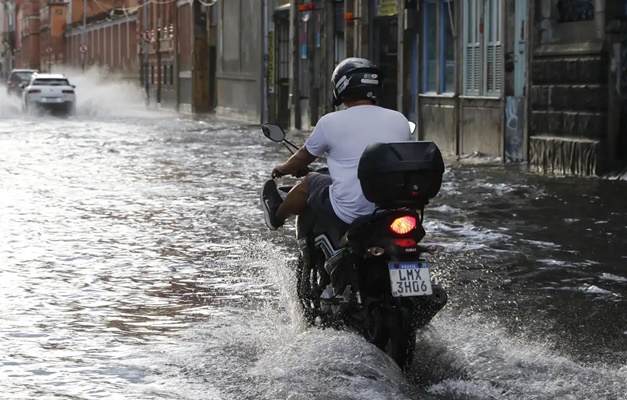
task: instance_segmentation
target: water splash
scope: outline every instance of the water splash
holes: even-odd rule
[[[598,166],[602,160],[599,159],[600,149],[600,141],[576,138],[546,137],[537,136],[530,139],[530,151],[531,157],[529,163],[531,170],[544,174],[568,175],[583,176],[592,176],[597,174],[598,170],[603,169]]]
[[[69,79],[72,84],[76,85],[77,117],[104,117],[108,116],[125,117],[137,116],[139,113],[146,114],[145,99],[144,94],[136,81],[125,79],[121,75],[110,73],[96,67],[85,70],[64,67],[52,72],[59,73],[64,73]]]
[[[111,117],[121,118],[128,117],[163,117],[163,113],[157,113],[147,110],[145,103],[145,95],[135,80],[130,80],[121,75],[110,73],[104,70],[94,67],[84,71],[68,67],[54,67],[52,73],[62,73],[67,76],[71,84],[76,85],[77,119]],[[23,118],[21,99],[17,96],[7,96],[3,94],[0,98],[0,118]],[[3,85],[0,89],[0,93],[4,93],[6,89]]]
[[[0,118],[11,118],[16,116],[21,115],[21,106],[20,97],[13,95],[9,95],[6,91],[6,87],[4,84],[0,84]]]
[[[575,362],[557,353],[546,344],[535,342],[523,337],[514,337],[501,327],[476,315],[458,317],[448,316],[434,320],[432,329],[426,332],[418,339],[419,346],[417,350],[420,355],[417,368],[429,368],[446,372],[441,376],[435,377],[435,383],[428,388],[431,393],[449,399],[558,399],[622,398],[627,391],[627,370],[604,365],[587,365]],[[453,371],[457,371],[455,376],[450,376]]]

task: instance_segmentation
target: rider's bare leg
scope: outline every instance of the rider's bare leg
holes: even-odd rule
[[[308,177],[305,177],[301,182],[297,184],[292,188],[278,208],[276,215],[279,220],[283,222],[292,215],[299,215],[304,211],[307,206],[308,194]]]

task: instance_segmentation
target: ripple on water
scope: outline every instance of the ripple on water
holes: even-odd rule
[[[446,244],[447,252],[436,257],[434,270],[451,291],[451,305],[433,321],[433,328],[420,337],[416,368],[426,379],[405,379],[387,357],[354,334],[329,330],[304,330],[295,299],[293,269],[296,251],[292,225],[279,232],[267,232],[258,203],[258,189],[274,165],[287,157],[258,132],[245,127],[185,119],[133,108],[113,95],[97,109],[87,95],[79,117],[67,120],[43,117],[30,119],[6,114],[5,99],[0,99],[0,146],[6,150],[0,158],[0,359],[1,393],[15,393],[15,398],[70,397],[82,398],[245,399],[303,398],[406,399],[427,398],[567,398],[581,394],[587,398],[617,398],[626,391],[624,369],[578,363],[547,345],[518,337],[482,319],[492,309],[506,325],[524,319],[530,331],[537,322],[557,321],[569,306],[584,315],[609,315],[597,332],[598,321],[572,323],[569,339],[581,346],[580,324],[594,337],[617,326],[609,325],[618,301],[603,309],[613,295],[626,293],[619,268],[625,257],[590,230],[592,216],[582,219],[591,201],[602,202],[605,189],[584,200],[572,195],[572,182],[506,176],[501,170],[448,167],[441,193],[426,212],[427,241]],[[615,212],[610,223],[597,225],[620,239],[625,224],[621,205],[604,207]],[[506,306],[511,300],[528,305],[528,313],[514,313]],[[474,310],[474,316],[454,316],[450,310]],[[578,228],[575,239],[563,234],[565,226]],[[594,251],[581,255],[580,249],[589,244]],[[564,204],[584,204],[571,212]],[[532,290],[552,284],[547,304],[547,290]]]

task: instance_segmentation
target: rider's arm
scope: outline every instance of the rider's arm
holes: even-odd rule
[[[284,175],[291,174],[295,174],[299,171],[302,170],[318,158],[309,152],[304,145],[283,164],[279,167],[281,171]]]

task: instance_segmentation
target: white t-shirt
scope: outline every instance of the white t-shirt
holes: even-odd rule
[[[359,161],[362,154],[367,146],[374,143],[382,143],[408,141],[411,134],[408,121],[404,115],[396,111],[372,105],[360,105],[327,114],[320,119],[305,144],[306,148],[313,156],[320,157],[328,152],[327,163],[332,181],[330,188],[330,199],[334,210],[338,217],[348,224],[358,217],[372,213],[376,207],[364,197],[357,175]]]

